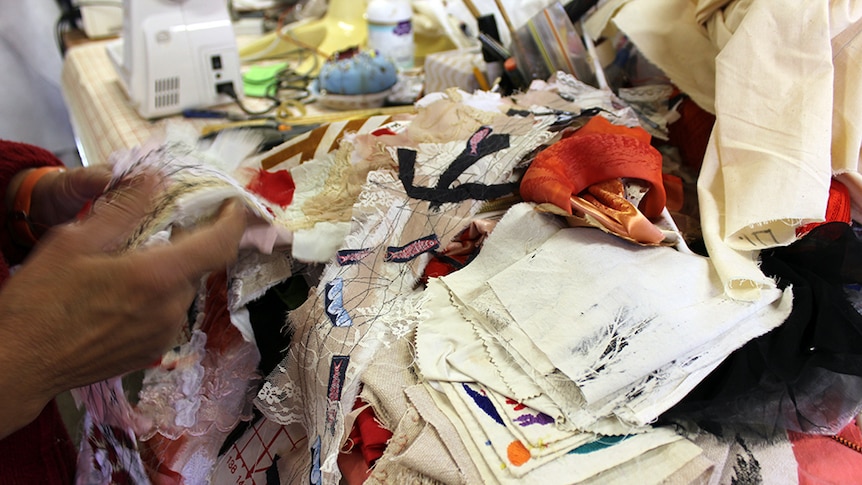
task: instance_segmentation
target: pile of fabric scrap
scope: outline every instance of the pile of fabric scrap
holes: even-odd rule
[[[218,138],[203,145],[175,136],[115,157],[117,183],[141,170],[159,170],[166,178],[165,192],[126,250],[170,242],[170,232],[208,217],[225,198],[239,197],[256,216],[238,263],[225,273],[206,275],[188,328],[158,365],[146,370],[131,400],[120,377],[77,391],[87,414],[79,471],[81,483],[110,483],[120,476],[143,483],[448,483],[631,483],[804,483],[808,480],[858,481],[862,473],[862,437],[854,420],[862,404],[862,239],[851,209],[862,200],[852,184],[858,172],[799,147],[810,170],[771,166],[762,173],[783,176],[765,181],[756,168],[735,166],[730,133],[727,92],[713,93],[698,83],[699,71],[685,72],[663,57],[656,60],[672,80],[718,121],[712,137],[704,142],[703,174],[691,173],[670,140],[680,114],[674,85],[650,85],[618,93],[594,88],[562,73],[511,96],[454,90],[430,94],[416,102],[416,114],[327,123],[265,153],[254,153],[252,139]],[[649,55],[662,38],[661,22],[633,23],[639,12],[648,19],[679,6],[686,15],[668,31],[696,46],[714,45],[684,21],[705,22],[722,2],[634,1],[606,2],[584,26],[601,33],[613,21]],[[725,24],[722,55],[711,69],[725,72],[738,35],[750,35],[763,19],[788,20],[765,0],[752,0]],[[739,190],[762,200],[792,190],[802,211],[773,214],[783,197],[767,205],[749,200],[729,213]],[[772,241],[729,225],[758,228],[745,214],[786,224]],[[792,160],[780,138],[750,141],[747,147],[783,160]],[[826,1],[798,5],[812,22],[826,22]],[[862,16],[853,9],[833,14],[836,36]]]

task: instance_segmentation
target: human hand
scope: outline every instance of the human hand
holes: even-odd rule
[[[61,171],[50,172],[41,177],[33,188],[30,209],[30,220],[35,224],[49,227],[72,220],[85,204],[102,194],[108,185],[112,176],[110,167],[103,165],[95,166],[74,168]]]
[[[112,194],[107,202],[96,203],[90,216],[77,223],[58,226],[40,244],[0,291],[0,386],[0,438],[33,420],[48,401],[61,392],[145,367],[158,359],[172,343],[185,323],[187,312],[202,276],[211,271],[225,268],[235,260],[246,223],[245,209],[234,201],[225,203],[212,223],[182,233],[169,245],[147,247],[121,254],[112,251],[125,241],[146,212],[158,182],[154,176],[143,176],[131,186]]]

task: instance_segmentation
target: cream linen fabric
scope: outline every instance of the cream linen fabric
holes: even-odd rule
[[[665,485],[688,485],[705,484],[708,476],[714,466],[712,462],[702,456],[702,451],[698,446],[687,440],[678,440],[650,450],[631,460],[583,481],[578,485],[624,485],[633,483],[633,477],[637,477],[638,485],[660,484]]]
[[[785,2],[777,0],[635,0],[609,3],[588,21],[590,35],[597,36],[610,20],[634,42],[647,58],[666,72],[672,81],[704,108],[716,114],[716,122],[698,182],[704,240],[729,297],[756,301],[762,289],[775,286],[757,267],[758,250],[792,243],[796,238],[795,229],[801,225],[823,220],[832,174],[840,174],[851,188],[857,215],[862,193],[858,167],[861,140],[859,116],[862,99],[858,82],[860,70],[858,24],[862,15],[862,4],[848,0]]]
[[[456,433],[443,426],[434,426],[425,419],[419,409],[408,398],[407,389],[419,387],[416,375],[412,368],[413,356],[409,338],[398,339],[391,347],[379,350],[362,376],[363,388],[359,396],[371,405],[377,419],[383,427],[394,433],[383,454],[375,464],[366,483],[422,483],[430,478],[435,482],[450,484],[469,483],[468,476],[478,476],[469,460],[465,463],[463,449]]]
[[[862,120],[859,116],[862,111],[862,85],[859,81],[862,77],[862,25],[862,21],[857,21],[832,39],[833,60],[835,76],[832,145],[833,169],[839,179],[850,189],[852,202],[853,218],[858,221],[862,218],[862,176],[859,172],[858,162],[862,145]]]

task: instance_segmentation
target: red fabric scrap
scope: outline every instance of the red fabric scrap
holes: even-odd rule
[[[829,436],[806,434],[788,431],[788,437],[792,444],[793,452],[797,462],[797,469],[799,485],[829,484],[841,484],[862,483],[862,454],[848,446]],[[838,433],[837,437],[851,445],[862,446],[862,434],[854,420]]]
[[[370,467],[380,458],[385,450],[389,440],[392,436],[391,432],[382,427],[376,419],[374,412],[371,406],[367,406],[356,418],[352,429],[350,435],[353,445],[353,449],[359,449],[367,466]],[[357,398],[356,408],[366,404]]]
[[[597,116],[572,135],[553,144],[540,152],[525,173],[520,184],[520,194],[525,200],[540,203],[551,203],[572,214],[570,196],[579,194],[591,185],[616,178],[635,178],[647,182],[651,187],[641,202],[639,209],[648,218],[654,218],[660,215],[666,204],[666,195],[662,178],[662,155],[644,139],[644,129],[613,126],[601,117]]]
[[[833,178],[831,182],[824,222],[806,224],[797,228],[796,233],[797,237],[802,237],[816,227],[829,222],[843,222],[849,224],[851,223],[851,211],[850,196],[848,188],[838,180]]]
[[[250,191],[283,208],[289,205],[292,201],[295,190],[295,184],[289,171],[285,170],[279,170],[274,172],[270,172],[264,169],[259,169],[255,175],[249,183],[246,188]]]

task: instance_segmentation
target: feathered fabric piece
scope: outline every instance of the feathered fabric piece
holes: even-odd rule
[[[245,188],[246,180],[237,180],[244,175],[239,169],[240,162],[253,154],[260,142],[259,137],[240,131],[217,136],[211,143],[199,143],[195,132],[185,125],[178,125],[167,129],[168,136],[165,141],[151,140],[142,146],[124,153],[115,153],[111,159],[114,175],[114,185],[145,172],[155,172],[163,176],[163,187],[154,207],[122,249],[131,250],[145,243],[157,233],[170,230],[173,226],[190,227],[201,221],[213,216],[223,202],[231,198],[238,198],[258,217],[269,223],[274,221],[270,211],[261,199]]]

